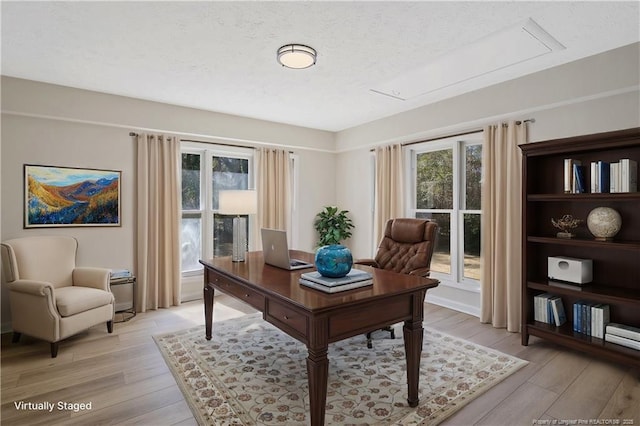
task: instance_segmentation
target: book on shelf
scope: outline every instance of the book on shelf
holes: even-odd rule
[[[610,306],[606,304],[598,304],[591,307],[591,336],[599,338],[604,338],[605,332],[605,328],[610,321]]]
[[[621,183],[620,192],[637,192],[637,172],[638,166],[637,161],[629,159],[620,159],[620,177]]]
[[[323,276],[317,271],[302,273],[301,278],[315,283],[331,287],[343,285],[372,279],[372,275],[368,272],[363,270],[352,268],[347,275],[343,277],[335,278],[327,277]]]
[[[555,296],[549,300],[552,309],[554,322],[556,326],[562,326],[566,321],[566,315],[562,301],[561,297]]]
[[[610,334],[615,335],[633,340],[640,341],[640,328],[635,327],[624,324],[614,323],[609,323],[606,327],[606,334]]]
[[[349,283],[339,285],[329,286],[305,279],[301,278],[300,277],[299,282],[302,285],[322,291],[328,293],[334,293],[339,292],[365,287],[372,286],[373,282],[373,279],[367,279]]]
[[[605,341],[613,343],[630,348],[637,350],[640,350],[640,341],[636,340],[630,339],[616,335],[607,333],[605,336]]]
[[[619,162],[611,162],[610,165],[610,191],[608,192],[615,193],[620,192],[620,166]]]
[[[572,193],[585,193],[586,191],[584,175],[583,167],[581,165],[573,163],[573,176]]]

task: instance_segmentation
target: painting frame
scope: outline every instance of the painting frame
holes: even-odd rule
[[[115,170],[31,164],[24,164],[23,183],[24,193],[24,228],[81,227],[121,227],[121,171]]]

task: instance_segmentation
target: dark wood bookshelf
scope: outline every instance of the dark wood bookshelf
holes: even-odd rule
[[[640,163],[640,128],[622,130],[521,145],[523,156],[523,214],[522,329],[522,344],[527,346],[531,335],[617,362],[640,366],[640,351],[611,343],[573,330],[573,304],[580,301],[609,304],[611,321],[640,328],[640,192],[622,193],[564,193],[564,160],[569,158],[581,161],[585,171],[585,180],[588,188],[590,180],[589,163],[595,161],[615,162],[627,157]],[[547,259],[552,256],[563,256],[593,260],[593,282],[577,287],[557,287],[548,285]],[[587,215],[592,209],[603,206],[613,208],[622,216],[622,228],[612,241],[596,241],[586,227]],[[534,296],[547,292],[561,297],[568,322],[559,327],[534,320]],[[575,230],[576,238],[566,239],[556,237],[557,230],[551,225],[551,218],[556,219],[568,214],[585,222]]]

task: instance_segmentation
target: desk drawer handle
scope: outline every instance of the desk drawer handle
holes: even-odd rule
[[[286,320],[289,320],[289,317],[286,315],[285,315],[282,317]]]
[[[245,292],[245,297],[248,298],[250,297],[250,294],[246,293]]]

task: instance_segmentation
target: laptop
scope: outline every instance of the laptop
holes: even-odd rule
[[[264,259],[265,263],[274,266],[284,269],[293,270],[315,267],[313,264],[296,259],[290,259],[286,231],[266,228],[262,228],[261,233]]]

